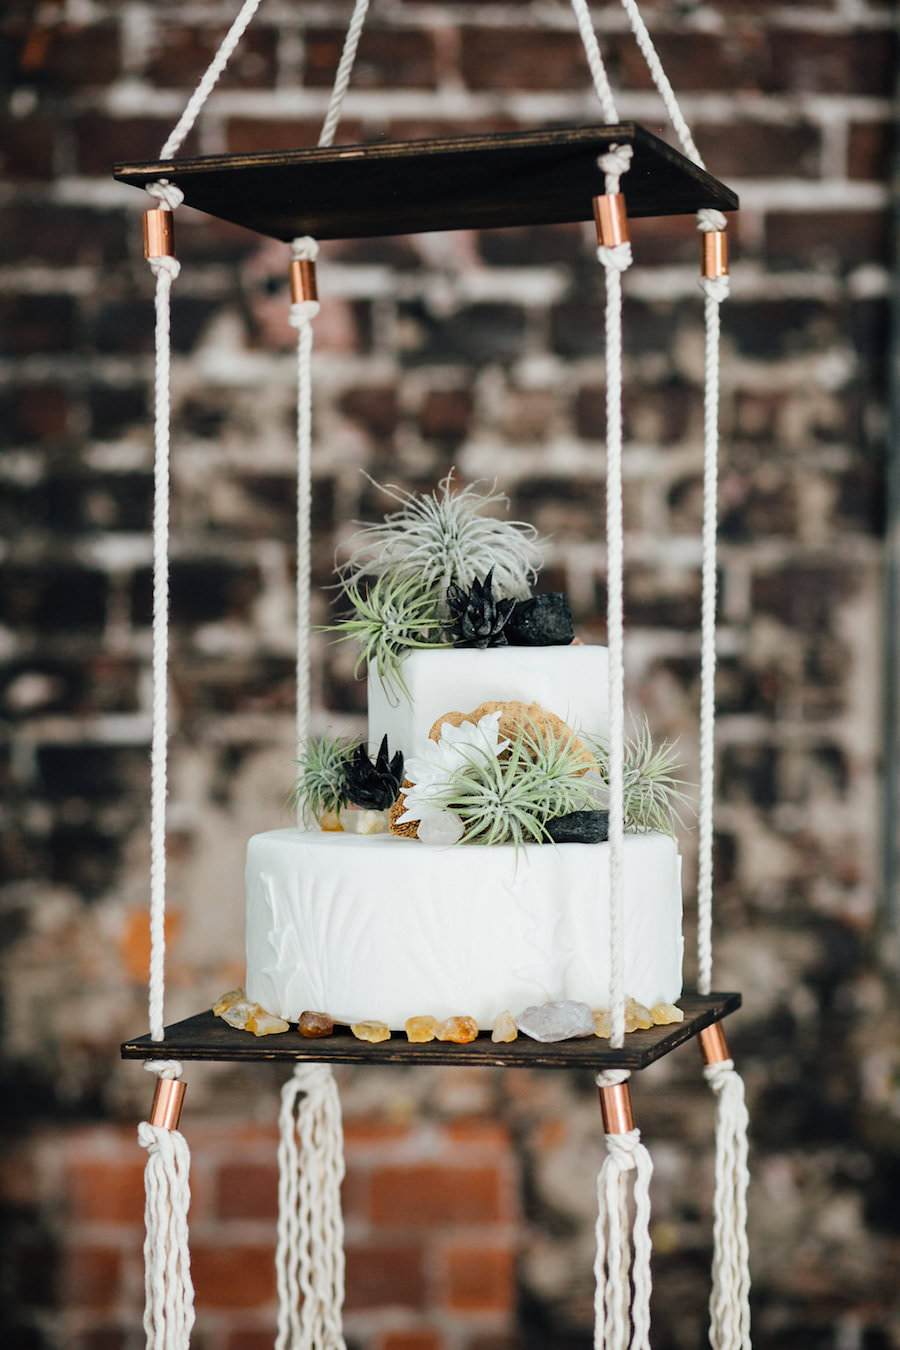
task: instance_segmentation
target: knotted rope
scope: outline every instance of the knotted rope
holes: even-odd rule
[[[341,1114],[338,1092],[330,1067],[320,1064],[300,1064],[282,1089],[279,1122],[279,1208],[276,1265],[279,1306],[276,1350],[345,1350],[340,1321],[344,1289],[343,1226],[339,1189],[344,1175]]]
[[[594,1347],[599,1350],[649,1350],[651,1275],[650,1201],[649,1186],[653,1168],[649,1152],[641,1142],[640,1131],[636,1128],[626,1132],[606,1134],[607,1156],[602,1165],[597,1182],[598,1216],[595,1230],[597,1248],[594,1267],[596,1285]],[[596,1081],[601,1088],[623,1083],[630,1076],[624,1070],[598,1074]],[[628,1179],[633,1174],[634,1217],[629,1237]]]
[[[730,1058],[705,1066],[704,1075],[717,1097],[714,1214],[714,1251],[710,1300],[710,1343],[714,1350],[751,1350],[749,1294],[750,1287],[749,1248],[747,1239],[748,1139],[748,1121],[743,1082]]]

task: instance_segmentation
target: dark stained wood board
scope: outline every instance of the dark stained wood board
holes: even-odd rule
[[[731,992],[702,996],[688,992],[677,1002],[686,1014],[683,1023],[627,1033],[623,1049],[612,1049],[608,1041],[590,1036],[546,1045],[522,1036],[510,1044],[493,1044],[489,1033],[480,1033],[477,1040],[465,1046],[435,1041],[411,1045],[402,1032],[394,1032],[391,1039],[375,1044],[357,1040],[347,1028],[338,1028],[331,1037],[311,1040],[302,1038],[296,1030],[264,1037],[233,1029],[208,1010],[166,1028],[165,1041],[152,1041],[148,1034],[127,1042],[120,1047],[123,1059],[174,1058],[180,1060],[232,1061],[307,1061],[375,1065],[456,1065],[501,1067],[607,1069],[642,1069],[698,1035],[700,1031],[739,1008],[742,995]]]
[[[702,207],[736,210],[739,201],[732,191],[660,139],[633,122],[617,125],[506,132],[425,140],[221,155],[115,165],[114,177],[139,188],[162,178],[179,186],[188,205],[261,234],[287,241],[306,234],[321,239],[354,238],[472,228],[479,229],[582,221],[592,219],[592,198],[605,191],[604,176],[595,161],[613,144],[633,146],[633,163],[621,182],[630,216],[655,216],[690,213]]]

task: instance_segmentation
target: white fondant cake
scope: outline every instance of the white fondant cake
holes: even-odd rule
[[[534,703],[555,714],[575,732],[603,738],[608,735],[607,648],[589,645],[540,647],[497,647],[485,650],[454,648],[410,651],[402,663],[402,675],[409,695],[386,691],[376,671],[370,668],[367,687],[369,744],[376,748],[386,733],[391,751],[402,750],[407,758],[421,746],[437,718],[451,710],[468,711],[489,700]]]
[[[530,1004],[570,998],[600,1009],[610,1007],[608,844],[527,845],[517,851],[512,845],[435,847],[390,835],[358,836],[284,828],[252,837],[247,854],[247,995],[270,1012],[294,1021],[304,1009],[325,1012],[341,1023],[377,1019],[398,1030],[411,1015],[471,1016],[486,1030],[503,1010],[517,1013]],[[626,835],[624,852],[625,990],[644,1005],[673,1002],[681,994],[682,932],[680,861],[674,841],[661,834]]]

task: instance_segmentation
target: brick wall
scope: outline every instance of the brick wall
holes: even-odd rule
[[[746,996],[729,1038],[746,1076],[754,1123],[754,1302],[759,1345],[876,1350],[897,1345],[897,1016],[882,907],[880,803],[883,531],[893,12],[881,3],[720,3],[646,6],[645,11],[708,166],[741,193],[731,299],[724,314],[717,980]],[[14,1350],[129,1350],[140,1345],[140,1163],[132,1123],[148,1109],[147,1075],[116,1060],[117,1043],[145,1025],[149,659],[151,281],[140,255],[141,195],[110,181],[113,159],[154,157],[236,6],[207,0],[22,4],[0,18],[10,92],[0,129],[4,170],[0,240],[3,568],[0,598],[4,1002],[2,1047],[6,1269],[0,1328]],[[291,774],[293,373],[283,248],[181,210],[175,310],[169,1018],[190,1014],[241,977],[243,840],[282,821]],[[602,641],[604,607],[602,288],[587,229],[566,226],[324,245],[316,345],[314,579],[324,586],[346,523],[384,509],[359,471],[424,489],[454,465],[464,478],[498,475],[515,511],[553,536],[547,579],[570,592],[583,634]],[[348,1132],[348,1336],[360,1350],[488,1350],[589,1344],[594,1176],[603,1151],[592,1085],[580,1076],[382,1071],[340,1075]],[[678,219],[634,225],[636,264],[627,277],[626,501],[630,700],[645,706],[658,732],[679,736],[694,777],[702,334],[693,222]],[[378,0],[339,137],[349,140],[599,120],[566,2]],[[193,1071],[185,1127],[193,1147],[197,1346],[249,1350],[272,1342],[273,1131],[278,1075],[206,1065]],[[655,1161],[655,1348],[701,1346],[709,1254],[711,1102],[688,1051],[640,1076],[635,1103]],[[348,6],[269,0],[185,150],[203,153],[314,142]],[[660,130],[662,113],[613,3],[593,7],[622,115]],[[349,651],[316,638],[316,719],[356,728],[364,703]],[[690,894],[693,843],[684,838]]]

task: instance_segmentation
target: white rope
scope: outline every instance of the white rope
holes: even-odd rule
[[[281,1092],[279,1159],[279,1209],[276,1266],[279,1306],[276,1350],[346,1350],[341,1327],[344,1283],[343,1226],[340,1202],[340,1187],[344,1172],[341,1112],[337,1089],[330,1067],[320,1064],[299,1064]]]
[[[636,1128],[625,1134],[606,1134],[607,1154],[600,1171],[597,1184],[598,1211],[594,1271],[596,1285],[594,1350],[649,1350],[651,1276],[650,1199],[648,1194],[653,1162]],[[625,1081],[629,1075],[624,1071],[613,1071],[597,1075],[597,1085],[604,1087]],[[627,1178],[633,1172],[634,1217],[629,1241]],[[629,1320],[629,1292],[631,1303]]]
[[[611,1046],[619,1049],[624,1043],[625,1028],[623,855],[624,851],[624,653],[622,431],[622,273],[631,265],[631,246],[628,242],[612,247],[598,247],[597,254],[605,269],[606,285],[605,329],[606,336],[607,546],[607,620],[609,728],[609,814],[611,1017]],[[599,159],[599,165],[618,190],[618,176],[630,160],[630,147],[620,147]]]
[[[618,123],[618,114],[586,0],[572,0],[573,9],[597,95],[607,124],[614,125]]]
[[[710,1343],[713,1350],[751,1350],[749,1297],[750,1281],[747,1231],[748,1145],[748,1116],[742,1079],[729,1059],[705,1066],[704,1074],[717,1097],[715,1185],[714,1204],[714,1245],[710,1302]]]
[[[175,155],[192,128],[200,112],[258,9],[261,0],[245,0],[241,8],[176,124],[160,151],[160,160],[169,159]]]
[[[309,735],[310,723],[310,658],[311,520],[312,503],[311,490],[311,415],[312,387],[311,368],[312,346],[312,321],[320,311],[318,301],[306,300],[292,304],[288,321],[298,330],[297,363],[298,394],[297,399],[297,569],[296,592],[296,733],[298,758]],[[292,259],[315,261],[319,245],[310,236],[293,240],[291,253]]]
[[[167,745],[168,725],[167,688],[168,645],[168,578],[170,397],[170,290],[181,269],[175,258],[165,256],[148,260],[156,279],[155,303],[156,329],[154,441],[152,682],[151,783],[151,830],[149,1024],[153,1040],[164,1039],[164,976],[165,948]]]
[[[703,492],[701,618],[700,765],[698,827],[698,991],[706,996],[712,986],[713,854],[714,832],[717,545],[718,445],[719,393],[719,305],[728,293],[728,281],[726,277],[700,279],[705,292],[704,482]]]
[[[686,156],[693,160],[702,169],[704,164],[695,144],[673,89],[660,60],[635,0],[622,0],[622,4],[628,16],[632,31],[646,62],[652,78],[665,106],[667,113]]]
[[[331,145],[339,122],[343,101],[351,78],[358,45],[366,17],[369,0],[357,0],[349,23],[326,114],[318,141],[319,147]]]
[[[189,1173],[190,1156],[186,1141],[180,1132],[141,1122],[138,1127],[138,1141],[149,1152],[145,1169],[145,1307],[143,1320],[147,1350],[187,1350],[194,1318],[194,1298],[190,1270],[187,1217],[190,1204]]]

